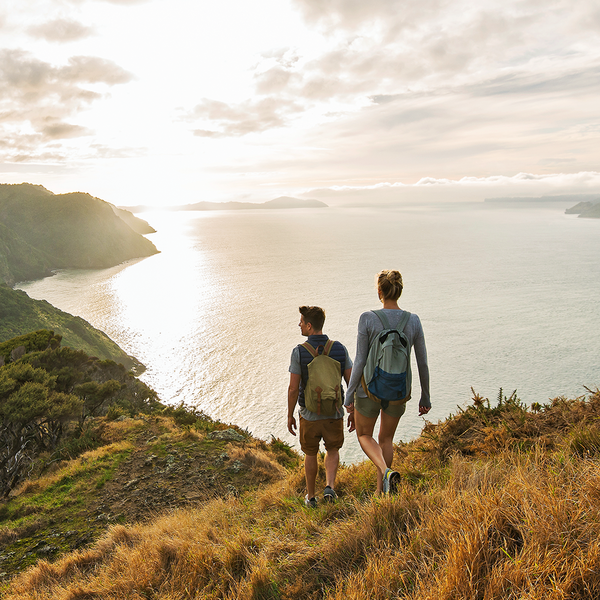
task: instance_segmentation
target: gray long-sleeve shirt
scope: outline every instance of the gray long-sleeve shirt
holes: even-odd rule
[[[350,380],[346,394],[345,405],[353,405],[355,393],[360,397],[367,397],[361,385],[361,378],[371,343],[384,328],[379,318],[371,310],[361,314],[358,326],[357,350]],[[404,330],[411,347],[414,351],[417,363],[421,388],[420,405],[430,409],[429,372],[425,342],[422,325],[419,318],[416,314],[412,313]],[[389,309],[384,309],[385,313],[392,328],[397,327],[404,312],[403,310]]]

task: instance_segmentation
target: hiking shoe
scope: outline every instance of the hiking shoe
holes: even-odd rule
[[[336,500],[337,499],[337,495],[334,489],[329,486],[326,486],[323,493],[323,500],[326,502],[330,503]]]
[[[309,508],[316,508],[317,506],[317,500],[315,497],[309,498],[307,493],[305,497],[305,506]]]
[[[396,493],[398,484],[399,484],[401,478],[399,473],[387,467],[383,479],[383,485],[382,489],[384,494]]]

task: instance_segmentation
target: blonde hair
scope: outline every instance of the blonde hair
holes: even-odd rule
[[[382,300],[398,300],[402,292],[403,288],[402,276],[398,270],[383,270],[377,274],[377,288]]]

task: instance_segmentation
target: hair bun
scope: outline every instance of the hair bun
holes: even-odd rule
[[[388,270],[387,273],[388,280],[392,283],[396,284],[403,285],[402,280],[402,278],[401,273],[395,270]]]
[[[403,287],[402,277],[399,271],[395,270],[384,270],[377,274],[377,286],[381,296],[385,299],[397,300],[402,293]]]

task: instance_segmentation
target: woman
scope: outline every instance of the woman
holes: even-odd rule
[[[385,409],[382,404],[369,398],[360,384],[370,346],[384,328],[383,323],[375,312],[369,310],[360,316],[358,327],[357,350],[345,402],[351,424],[351,431],[355,428],[362,449],[377,468],[377,493],[388,493],[395,484],[399,475],[391,469],[393,454],[393,438],[400,419],[406,408],[406,403],[389,404]],[[419,416],[428,413],[431,407],[429,389],[429,374],[424,336],[419,316],[411,314],[403,330],[408,340],[409,348],[414,347],[418,368],[421,387],[421,398],[419,404]],[[392,329],[398,327],[406,313],[398,306],[398,300],[403,290],[402,275],[396,270],[383,270],[377,276],[377,289],[380,300],[383,304],[383,313]],[[378,442],[374,440],[373,433],[376,422],[381,413],[381,418]]]

